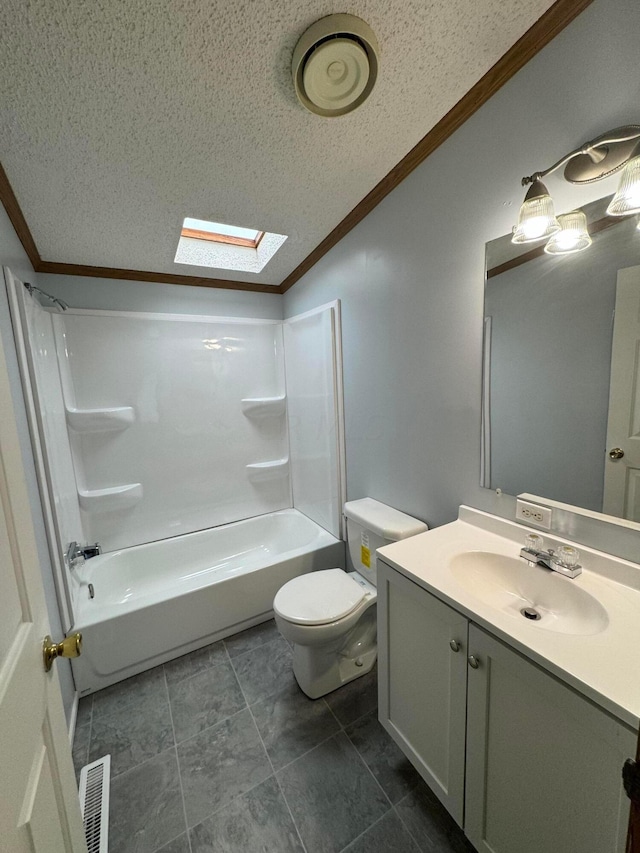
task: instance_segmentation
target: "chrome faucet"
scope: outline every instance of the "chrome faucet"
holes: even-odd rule
[[[543,539],[536,534],[530,534],[525,541],[525,546],[520,551],[520,556],[532,566],[539,565],[570,578],[575,578],[581,574],[583,567],[578,563],[579,552],[571,546],[564,545],[555,550],[551,548],[542,550]]]
[[[86,560],[101,554],[101,546],[97,543],[90,545],[81,546],[77,542],[73,541],[68,545],[66,553],[66,561],[70,569],[75,568],[81,559]]]

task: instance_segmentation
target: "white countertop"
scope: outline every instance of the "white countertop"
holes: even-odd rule
[[[607,555],[576,543],[473,509],[461,507],[458,521],[378,549],[378,557],[464,615],[570,685],[637,731],[640,725],[640,565]],[[579,548],[583,573],[574,579],[557,576],[561,582],[578,585],[600,602],[607,612],[609,624],[599,633],[579,636],[545,629],[539,624],[499,610],[477,598],[460,583],[448,568],[450,560],[458,554],[473,551],[489,552],[517,558],[527,532],[535,532],[543,536],[546,547],[567,543]],[[537,567],[531,571],[548,571]]]

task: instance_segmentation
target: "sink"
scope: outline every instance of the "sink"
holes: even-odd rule
[[[452,575],[468,592],[485,603],[537,628],[573,635],[592,635],[603,631],[609,623],[607,612],[597,599],[580,587],[580,579],[568,579],[541,566],[529,566],[523,559],[482,551],[469,551],[453,556],[449,561],[449,567]]]

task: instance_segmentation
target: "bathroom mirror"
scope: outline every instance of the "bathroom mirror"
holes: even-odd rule
[[[624,276],[637,276],[638,307],[640,313],[640,233],[637,216],[620,219],[605,216],[609,197],[584,206],[593,242],[587,250],[574,254],[556,256],[544,254],[544,244],[513,245],[509,234],[487,243],[484,320],[481,486],[516,495],[524,491],[580,507],[640,522],[640,485],[637,498],[633,498],[634,482],[640,479],[628,466],[630,458],[610,459],[607,439],[617,278],[619,270],[638,267]],[[634,370],[624,369],[628,390],[622,396],[633,423]],[[627,435],[640,434],[640,399],[636,420]],[[612,497],[612,473],[621,495]]]

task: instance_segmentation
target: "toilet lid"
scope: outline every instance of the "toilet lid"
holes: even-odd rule
[[[316,625],[331,622],[347,615],[355,609],[365,596],[365,590],[342,570],[337,568],[308,573],[293,579],[285,584],[277,593],[274,600],[274,611],[284,619],[297,624]]]

